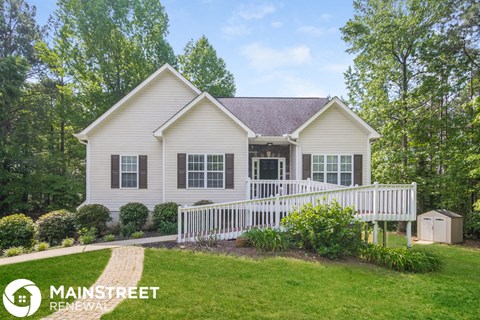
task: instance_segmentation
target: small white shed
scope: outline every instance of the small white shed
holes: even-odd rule
[[[436,209],[417,216],[417,238],[421,240],[445,243],[449,243],[450,244],[463,242],[463,218],[462,216],[448,210],[442,209]]]

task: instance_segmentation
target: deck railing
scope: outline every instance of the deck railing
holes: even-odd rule
[[[283,196],[285,195],[300,194],[314,192],[337,189],[346,188],[346,186],[314,181],[309,179],[305,180],[257,180],[247,179],[247,199],[257,199],[271,197],[277,195]]]
[[[178,242],[195,241],[199,238],[214,236],[220,239],[233,239],[252,227],[278,227],[282,218],[286,216],[303,205],[309,203],[324,202],[328,203],[335,200],[343,207],[353,207],[357,218],[363,221],[376,223],[378,221],[416,221],[416,184],[385,185],[376,183],[374,185],[350,187],[299,194],[287,195],[266,198],[190,207],[178,207]]]

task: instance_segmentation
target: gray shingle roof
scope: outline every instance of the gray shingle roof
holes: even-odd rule
[[[311,117],[328,103],[329,98],[253,98],[236,97],[232,98],[216,98],[223,105],[253,131],[257,134],[264,136],[281,136],[285,134],[291,134]]]

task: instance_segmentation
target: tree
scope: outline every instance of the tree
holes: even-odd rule
[[[186,46],[183,54],[178,56],[178,60],[180,72],[198,88],[202,91],[206,91],[214,96],[230,97],[235,95],[236,88],[233,74],[227,70],[226,65],[223,59],[218,57],[214,48],[209,42],[205,35],[204,35],[194,43],[192,39]]]
[[[345,75],[349,92],[350,104],[358,108],[361,115],[381,133],[383,137],[371,148],[374,180],[390,183],[418,182],[419,212],[436,207],[445,207],[464,213],[470,210],[475,191],[469,177],[471,168],[466,159],[477,150],[474,135],[470,134],[475,114],[471,105],[467,103],[473,96],[467,97],[465,92],[474,92],[473,86],[479,86],[467,75],[478,73],[478,68],[469,56],[474,58],[478,47],[471,43],[478,29],[472,26],[471,2],[467,0],[446,0],[438,1],[416,0],[360,0],[354,2],[355,14],[341,30],[345,41],[349,45],[348,52],[355,54],[354,64]]]

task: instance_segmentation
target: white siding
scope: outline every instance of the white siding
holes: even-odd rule
[[[297,146],[293,144],[290,144],[290,180],[295,180],[297,179],[296,174],[296,150]]]
[[[370,162],[368,148],[369,139],[368,138],[368,131],[349,116],[338,106],[332,105],[329,109],[324,112],[314,121],[300,133],[298,140],[301,146],[302,154],[363,154],[363,184],[370,184],[370,179],[369,175],[370,169]]]
[[[166,158],[166,200],[176,202],[182,205],[190,205],[199,200],[210,200],[216,203],[220,202],[240,200],[245,199],[245,191],[248,166],[247,133],[222,111],[208,100],[203,99],[174,124],[164,132],[164,138]],[[201,153],[205,154],[212,153],[234,153],[234,189],[177,189],[177,153]]]
[[[89,202],[105,204],[111,211],[118,211],[119,207],[128,202],[137,201],[143,203],[152,209],[154,205],[162,202],[162,143],[152,136],[153,131],[170,118],[196,96],[192,89],[167,70],[150,83],[140,92],[103,122],[89,134],[90,154],[90,189]],[[111,189],[111,154],[148,155],[148,189]]]

